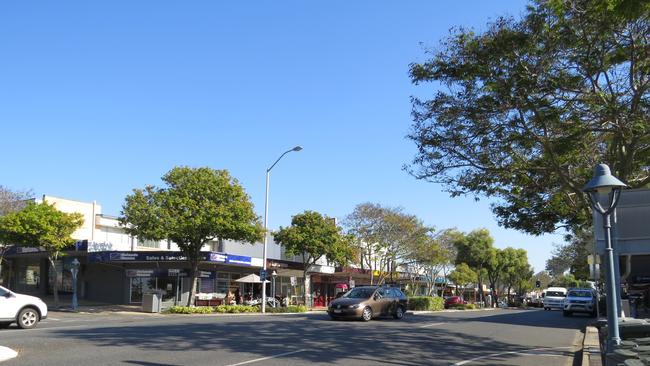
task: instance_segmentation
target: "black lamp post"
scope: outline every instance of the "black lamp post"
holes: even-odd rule
[[[615,271],[613,250],[611,240],[611,223],[610,216],[619,202],[621,189],[628,186],[612,175],[609,167],[605,164],[599,164],[594,170],[594,174],[592,178],[582,190],[588,194],[593,210],[601,214],[603,219],[603,229],[604,227],[608,271],[606,279],[607,307],[607,321],[608,327],[607,338],[607,351],[611,352],[613,345],[619,345],[621,340],[619,334],[617,300],[616,302],[618,288],[615,278]],[[607,195],[608,199],[608,204],[606,208],[602,206],[599,200],[601,196]]]

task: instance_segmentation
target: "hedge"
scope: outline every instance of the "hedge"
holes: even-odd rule
[[[419,310],[436,311],[444,309],[444,299],[441,297],[418,296],[409,298],[409,310]]]
[[[474,304],[453,304],[455,305],[450,305],[450,309],[463,310],[473,310],[477,308],[478,307]]]
[[[260,306],[236,305],[220,305],[215,307],[205,306],[190,307],[184,306],[173,306],[165,311],[169,313],[180,314],[200,314],[223,313],[260,313]],[[287,307],[277,307],[279,308],[266,307],[266,313],[296,313],[307,312],[307,307],[300,305],[291,305]]]

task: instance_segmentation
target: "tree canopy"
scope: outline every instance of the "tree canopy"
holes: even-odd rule
[[[330,262],[339,265],[344,265],[353,259],[354,251],[352,244],[352,238],[343,234],[341,229],[335,224],[334,220],[317,212],[311,211],[306,211],[292,217],[291,226],[287,227],[281,227],[274,235],[274,240],[285,248],[287,255],[301,256],[304,267],[304,278],[307,278],[309,267],[315,264],[320,258],[324,257]],[[305,290],[304,297],[305,304],[307,304],[309,294]]]
[[[143,189],[134,189],[133,193],[127,196],[124,204],[120,221],[124,226],[127,233],[142,239],[155,240],[167,239],[175,243],[187,257],[192,267],[192,284],[188,301],[188,305],[192,304],[196,290],[196,281],[201,248],[209,241],[215,239],[224,240],[228,239],[251,243],[260,241],[264,232],[249,197],[236,179],[232,178],[226,170],[217,170],[206,168],[175,167],[162,177],[164,187],[147,186]]]
[[[46,251],[55,279],[59,276],[55,262],[62,254],[63,250],[73,245],[75,241],[71,236],[83,223],[83,216],[78,213],[65,213],[57,210],[53,204],[29,202],[22,210],[12,212],[0,218],[0,242],[32,247],[39,247]],[[54,280],[53,287],[55,306],[58,306],[58,281]]]
[[[430,98],[412,98],[414,123],[410,137],[418,147],[418,153],[407,169],[417,178],[442,183],[453,196],[468,194],[497,198],[492,209],[501,225],[537,235],[552,232],[561,226],[573,231],[591,222],[589,205],[582,189],[597,163],[607,163],[616,176],[634,188],[647,186],[650,182],[647,166],[650,159],[650,27],[648,2],[625,0],[598,0],[548,1],[536,0],[529,6],[521,19],[502,17],[489,24],[486,31],[479,33],[463,28],[454,29],[437,50],[428,53],[429,59],[424,62],[410,64],[410,74],[413,84],[435,83],[437,90]]]

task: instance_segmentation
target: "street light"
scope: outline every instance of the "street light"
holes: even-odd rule
[[[264,232],[263,253],[263,273],[266,274],[267,266],[267,253],[268,231],[268,212],[269,194],[270,172],[277,163],[288,153],[294,151],[298,152],[302,150],[302,146],[296,146],[291,149],[284,152],[266,171],[266,184],[265,203],[264,226],[265,234]],[[266,277],[262,281],[262,308],[261,306],[262,313],[265,313],[266,303]]]
[[[607,352],[611,352],[614,345],[620,345],[621,339],[619,335],[617,303],[617,291],[619,291],[616,284],[615,275],[614,258],[611,240],[611,228],[610,215],[614,210],[619,201],[621,189],[628,186],[612,175],[609,167],[605,164],[599,164],[594,170],[594,174],[592,178],[582,190],[588,194],[593,209],[602,215],[607,256],[607,263],[608,271],[606,279],[607,307],[607,319],[608,329]],[[609,199],[607,208],[603,208],[599,200],[600,195],[607,195]]]
[[[77,277],[80,265],[80,263],[77,258],[74,258],[71,264],[70,270],[72,275],[73,288],[72,305],[72,309],[76,311],[78,307],[77,292]]]
[[[278,274],[277,273],[274,269],[272,273],[271,272],[272,284],[272,289],[271,296],[272,296],[274,300],[276,299],[276,278]],[[276,301],[274,301],[273,302],[273,307],[276,307]]]

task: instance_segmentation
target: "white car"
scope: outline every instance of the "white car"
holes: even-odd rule
[[[0,287],[0,328],[5,328],[15,322],[20,328],[27,329],[35,327],[39,321],[47,317],[47,305],[39,298],[32,296],[15,293],[1,286]]]

